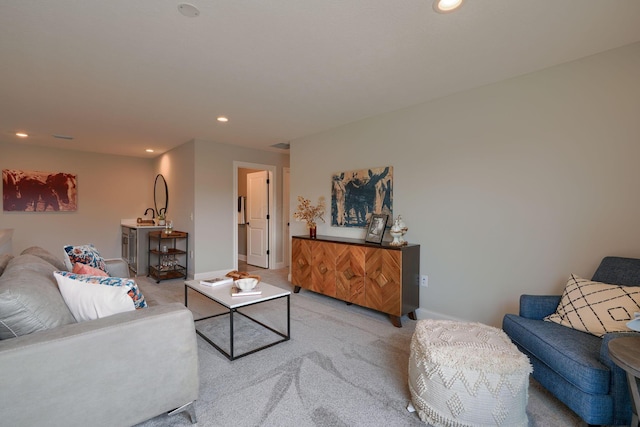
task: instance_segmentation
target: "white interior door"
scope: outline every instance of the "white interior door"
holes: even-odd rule
[[[264,268],[269,268],[268,261],[269,235],[269,200],[268,171],[262,171],[247,174],[247,200],[246,204],[247,222],[247,263],[256,266]]]

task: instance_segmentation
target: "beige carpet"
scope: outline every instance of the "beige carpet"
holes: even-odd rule
[[[403,317],[403,328],[395,328],[383,314],[303,290],[291,296],[291,340],[231,362],[199,337],[200,395],[196,405],[199,426],[419,426],[424,426],[415,413],[405,411],[410,398],[407,382],[408,350],[415,322]],[[527,411],[530,426],[585,426],[575,415],[532,380],[530,386]],[[182,279],[158,283],[140,276],[137,281],[149,304],[161,304],[177,301],[184,303],[184,285]],[[278,328],[286,328],[285,305],[275,302],[256,306],[252,312]],[[286,279],[288,270],[249,269],[241,265],[238,269],[251,271],[261,275],[263,281],[287,289],[293,288]],[[184,413],[173,416],[162,415],[139,425],[146,427],[191,425]],[[189,294],[189,307],[197,318],[220,311],[213,303]],[[229,329],[221,316],[224,326],[204,325],[212,333],[224,334]]]

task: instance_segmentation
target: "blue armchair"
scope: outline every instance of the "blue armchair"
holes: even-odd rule
[[[555,311],[560,300],[560,296],[545,296],[521,295],[519,315],[505,314],[503,321],[503,329],[520,350],[528,356],[534,369],[533,376],[538,382],[590,425],[629,425],[631,418],[631,405],[625,372],[611,361],[608,351],[608,341],[622,335],[636,334],[635,332],[609,333],[602,338],[554,323],[543,321],[543,318]],[[630,286],[640,286],[640,259],[613,257],[605,257],[593,276],[592,281]]]

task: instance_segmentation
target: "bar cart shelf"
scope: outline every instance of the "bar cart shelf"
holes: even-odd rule
[[[188,233],[180,231],[173,231],[168,234],[165,230],[150,232],[148,236],[148,277],[154,278],[157,283],[164,280],[183,278],[187,279],[188,258],[187,254],[188,246]]]

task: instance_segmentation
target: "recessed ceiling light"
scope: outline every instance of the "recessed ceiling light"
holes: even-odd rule
[[[21,138],[27,138],[29,135],[27,133],[21,132],[17,132],[15,135]]]
[[[463,0],[434,0],[433,4],[433,8],[436,12],[441,13],[448,13],[452,12],[457,9],[463,4]]]
[[[227,122],[230,120],[227,117],[223,116],[219,116],[218,118],[217,116],[217,121],[222,122]]]
[[[145,151],[149,153],[153,153],[155,151],[152,149],[146,149]]]
[[[56,134],[51,135],[55,138],[60,139],[71,140],[75,139],[71,136],[67,135]]]
[[[194,5],[186,3],[182,3],[178,5],[178,9],[180,13],[187,17],[191,17],[191,18],[199,16],[200,12]]]

